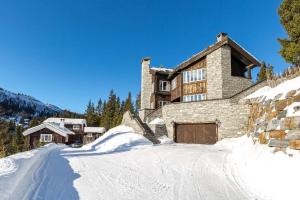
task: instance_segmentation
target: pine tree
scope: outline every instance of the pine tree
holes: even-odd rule
[[[299,66],[300,64],[300,0],[283,0],[283,1],[278,10],[278,13],[280,17],[280,21],[287,33],[288,37],[282,39],[278,39],[281,45],[281,48],[280,53],[284,59],[288,62]]]
[[[131,92],[129,92],[128,95],[127,99],[125,100],[124,111],[124,112],[129,111],[132,113],[134,113],[134,107],[132,101]]]
[[[97,114],[96,114],[94,105],[92,101],[90,100],[88,103],[87,108],[85,112],[87,122],[88,126],[97,126],[98,124],[98,119]]]
[[[39,123],[36,117],[33,117],[31,121],[30,122],[29,126],[30,128],[35,126],[39,125]]]
[[[261,81],[266,79],[267,77],[267,68],[265,62],[262,62],[261,65],[260,70],[257,77],[257,81]]]
[[[141,94],[140,91],[136,98],[135,105],[135,113],[138,114],[139,108],[140,110],[141,102]]]
[[[111,90],[109,96],[108,101],[106,103],[104,111],[103,110],[102,124],[106,129],[107,130],[114,126],[114,120],[116,112],[116,103],[117,99],[116,95],[113,90]]]
[[[269,63],[266,71],[266,75],[268,79],[272,79],[274,75],[273,66],[270,64]]]

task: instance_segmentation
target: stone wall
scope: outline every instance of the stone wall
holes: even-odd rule
[[[162,113],[164,121],[165,120],[169,138],[174,138],[174,133],[173,122],[188,122],[192,123],[213,122],[219,121],[220,125],[218,131],[218,139],[237,136],[238,132],[245,131],[247,126],[249,110],[249,105],[241,104],[231,103],[229,99],[225,99],[221,100],[208,100],[199,102],[181,103],[176,103],[165,105],[162,109]]]
[[[159,108],[155,110],[154,110],[146,116],[146,120],[144,120],[148,123],[155,119],[156,118],[162,118],[162,109],[161,107]]]
[[[128,126],[134,129],[135,133],[144,134],[144,131],[137,121],[131,114],[128,110],[127,112],[125,112],[123,116],[122,123],[120,124],[127,126]]]

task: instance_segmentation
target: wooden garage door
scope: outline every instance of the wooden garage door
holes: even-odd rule
[[[175,124],[175,142],[179,143],[200,144],[215,144],[217,141],[217,125],[214,123],[183,123],[181,124]]]

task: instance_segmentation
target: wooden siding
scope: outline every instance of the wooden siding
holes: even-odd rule
[[[193,94],[206,93],[207,91],[207,82],[205,81],[199,81],[195,82],[186,84],[183,84],[183,95],[189,95]]]
[[[171,91],[171,101],[173,101],[181,97],[182,95],[182,76],[183,75],[179,74],[175,77],[177,78],[176,88],[172,90]]]

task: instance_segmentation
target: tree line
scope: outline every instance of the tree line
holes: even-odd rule
[[[85,112],[85,117],[87,121],[88,126],[99,126],[103,127],[107,130],[120,124],[121,124],[122,119],[123,115],[126,111],[130,111],[132,113],[137,113],[140,106],[140,94],[138,94],[136,98],[134,104],[132,97],[131,92],[129,92],[127,98],[124,100],[120,100],[120,99],[113,90],[111,90],[108,96],[108,100],[103,100],[100,98],[97,103],[98,104],[95,104],[90,100],[87,105]]]

